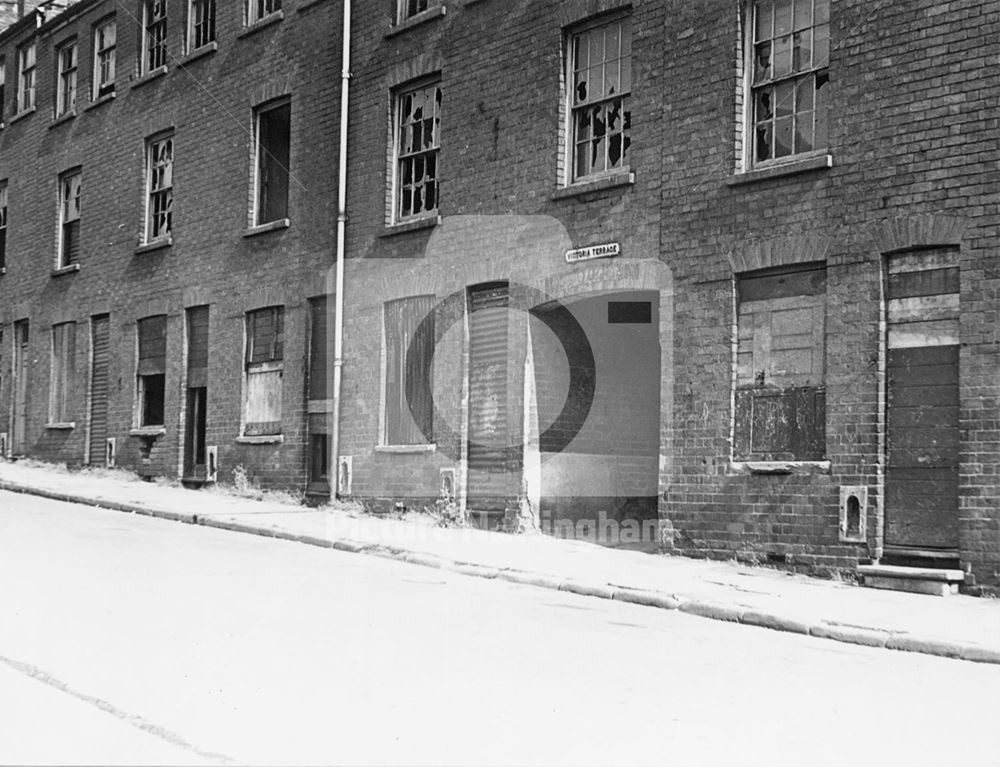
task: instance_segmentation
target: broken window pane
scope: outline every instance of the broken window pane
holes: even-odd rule
[[[569,120],[573,145],[571,181],[627,166],[627,151],[630,141],[628,134],[630,115],[627,102],[631,86],[631,28],[629,18],[618,18],[593,25],[573,35],[569,47],[572,57],[570,68],[573,73],[573,110]]]
[[[440,127],[442,95],[440,87],[437,83],[423,86],[400,93],[397,98],[397,202],[394,217],[401,219],[423,213],[433,212],[439,203],[439,190],[437,184],[437,161],[440,148]]]
[[[765,161],[823,148],[827,142],[827,115],[818,93],[827,80],[826,68],[829,55],[829,0],[773,0],[754,4],[754,45],[747,64],[752,68],[752,123],[754,127],[754,161]]]

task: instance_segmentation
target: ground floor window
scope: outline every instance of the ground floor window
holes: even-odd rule
[[[283,307],[268,307],[249,312],[246,318],[246,339],[244,405],[244,436],[281,435],[283,359]]]
[[[385,303],[385,346],[386,352],[384,445],[417,445],[432,442],[432,369],[434,340],[434,296],[415,296]]]
[[[737,277],[737,360],[735,402],[734,457],[738,460],[819,460],[825,458],[825,307],[826,277],[823,263],[749,273]]]
[[[166,361],[166,315],[158,315],[139,320],[138,327],[137,404],[137,423],[139,427],[163,426],[165,422],[164,415]]]

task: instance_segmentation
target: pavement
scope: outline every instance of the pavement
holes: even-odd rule
[[[538,534],[516,535],[438,526],[425,516],[391,520],[363,514],[348,508],[311,508],[264,498],[239,497],[214,488],[195,490],[144,481],[122,471],[72,471],[60,466],[0,461],[0,489],[187,523],[283,539],[488,578],[689,613],[707,618],[892,650],[906,651],[1000,665],[1000,600],[960,595],[941,597],[865,588],[846,582],[821,579],[726,561],[711,561],[610,548]]]

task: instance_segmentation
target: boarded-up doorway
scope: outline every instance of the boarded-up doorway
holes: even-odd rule
[[[887,556],[945,556],[958,550],[959,422],[959,272],[957,251],[942,250],[905,254],[888,261],[887,418],[884,545]]]
[[[109,386],[109,314],[92,316],[91,325],[91,360],[90,425],[88,455],[88,462],[93,465],[102,465],[107,461],[106,448],[108,433],[107,425]]]
[[[12,419],[13,423],[11,451],[15,455],[25,454],[27,447],[27,413],[29,398],[29,320],[22,320],[15,323],[14,328],[14,355],[13,364],[14,392]]]
[[[473,522],[485,527],[494,527],[501,522],[509,497],[517,491],[508,470],[507,388],[508,330],[508,287],[506,283],[497,283],[469,289],[469,405],[467,507]]]

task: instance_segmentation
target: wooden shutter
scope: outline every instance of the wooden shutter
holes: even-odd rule
[[[188,333],[187,387],[195,388],[207,386],[208,355],[209,343],[209,306],[199,306],[187,309]]]
[[[386,385],[386,440],[388,444],[423,444],[432,440],[432,367],[434,336],[434,296],[421,296],[388,302],[385,309],[387,366]]]
[[[327,374],[328,366],[328,345],[330,341],[328,331],[329,315],[328,317],[329,303],[327,297],[320,297],[311,300],[310,366],[309,371],[309,400],[326,400],[329,396],[329,383]]]
[[[165,374],[166,362],[166,315],[157,315],[157,316],[141,319],[138,324],[139,343],[138,376]]]

